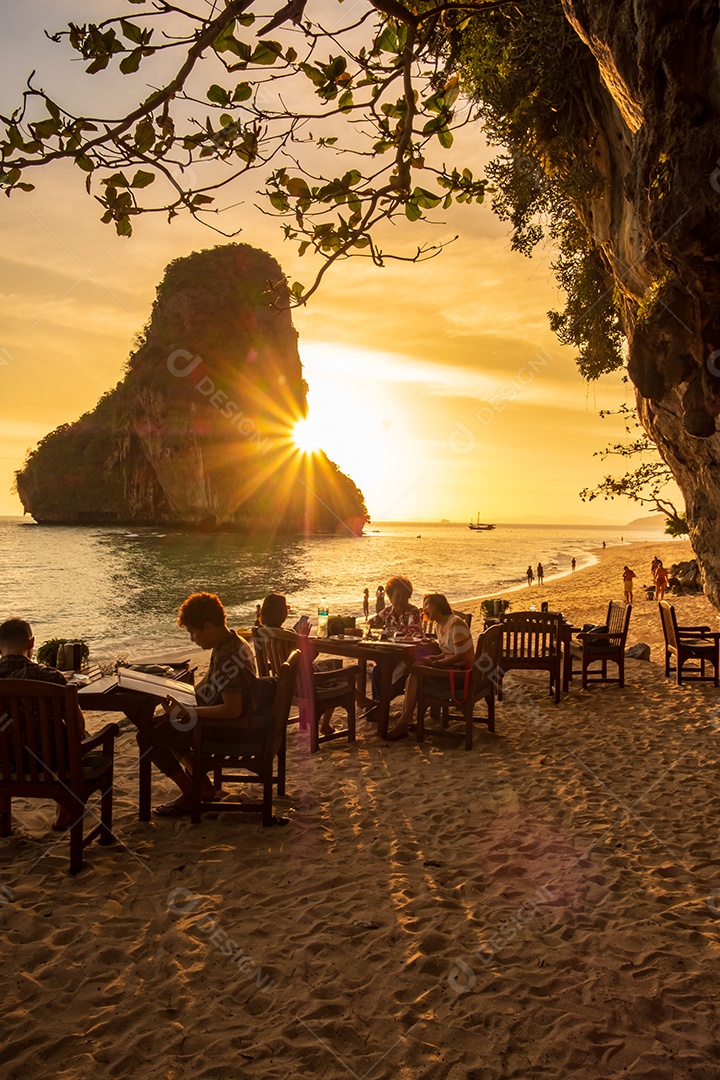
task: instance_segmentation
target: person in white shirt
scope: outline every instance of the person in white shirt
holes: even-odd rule
[[[454,615],[445,594],[426,594],[423,601],[423,612],[426,619],[436,624],[438,653],[423,659],[423,664],[441,668],[454,668],[467,669],[471,667],[474,661],[474,648],[471,633],[463,619],[459,615]],[[388,733],[388,740],[394,741],[407,737],[417,702],[417,678],[411,672],[406,683],[403,711],[396,724]]]

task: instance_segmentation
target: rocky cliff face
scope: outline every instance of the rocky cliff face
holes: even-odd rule
[[[64,426],[44,439],[17,476],[18,491],[26,511],[41,523],[85,523],[170,524],[210,528],[224,527],[252,530],[360,531],[367,518],[362,493],[322,454],[311,465],[293,448],[292,426],[306,413],[306,390],[282,272],[271,256],[243,244],[233,244],[194,254],[170,264],[157,291],[151,319],[129,363],[126,378],[77,423]]]
[[[600,188],[579,207],[585,223],[602,244],[610,275],[622,303],[622,318],[629,345],[628,371],[636,389],[640,419],[670,467],[685,497],[691,539],[703,569],[707,594],[720,608],[720,437],[715,430],[720,407],[720,228],[720,23],[716,0],[614,0],[561,0],[567,19],[589,48],[597,64],[582,79],[588,130],[581,152],[589,157],[601,179]]]

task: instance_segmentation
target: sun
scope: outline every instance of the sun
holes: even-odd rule
[[[315,427],[309,419],[301,419],[294,426],[292,430],[292,439],[296,448],[303,453],[308,454],[312,454],[316,452],[320,449],[320,433]]]

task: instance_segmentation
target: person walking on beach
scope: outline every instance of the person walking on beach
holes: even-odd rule
[[[624,598],[626,603],[631,604],[633,599],[633,580],[637,575],[626,564],[623,569]]]
[[[574,556],[571,561],[571,569],[573,573],[575,572],[576,568],[576,559]]]
[[[526,572],[528,584],[530,587],[533,583],[534,577],[534,573],[531,565],[529,565]]]
[[[538,562],[536,570],[537,581],[539,586],[542,586],[544,581],[544,569],[542,563]]]
[[[365,587],[363,594],[363,614],[366,621],[368,620],[369,616],[369,589]]]
[[[385,602],[385,589],[381,584],[376,591],[376,613],[379,614],[384,611],[386,605]]]
[[[663,601],[669,581],[668,571],[663,565],[662,561],[658,559],[656,568],[654,574],[654,578],[656,589],[655,597],[657,601]]]
[[[654,581],[658,567],[662,565],[661,560],[655,555],[651,563],[651,573]]]

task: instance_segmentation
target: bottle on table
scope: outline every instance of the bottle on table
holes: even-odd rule
[[[317,638],[327,638],[328,634],[328,620],[329,610],[327,600],[322,600],[318,608],[318,615]]]

